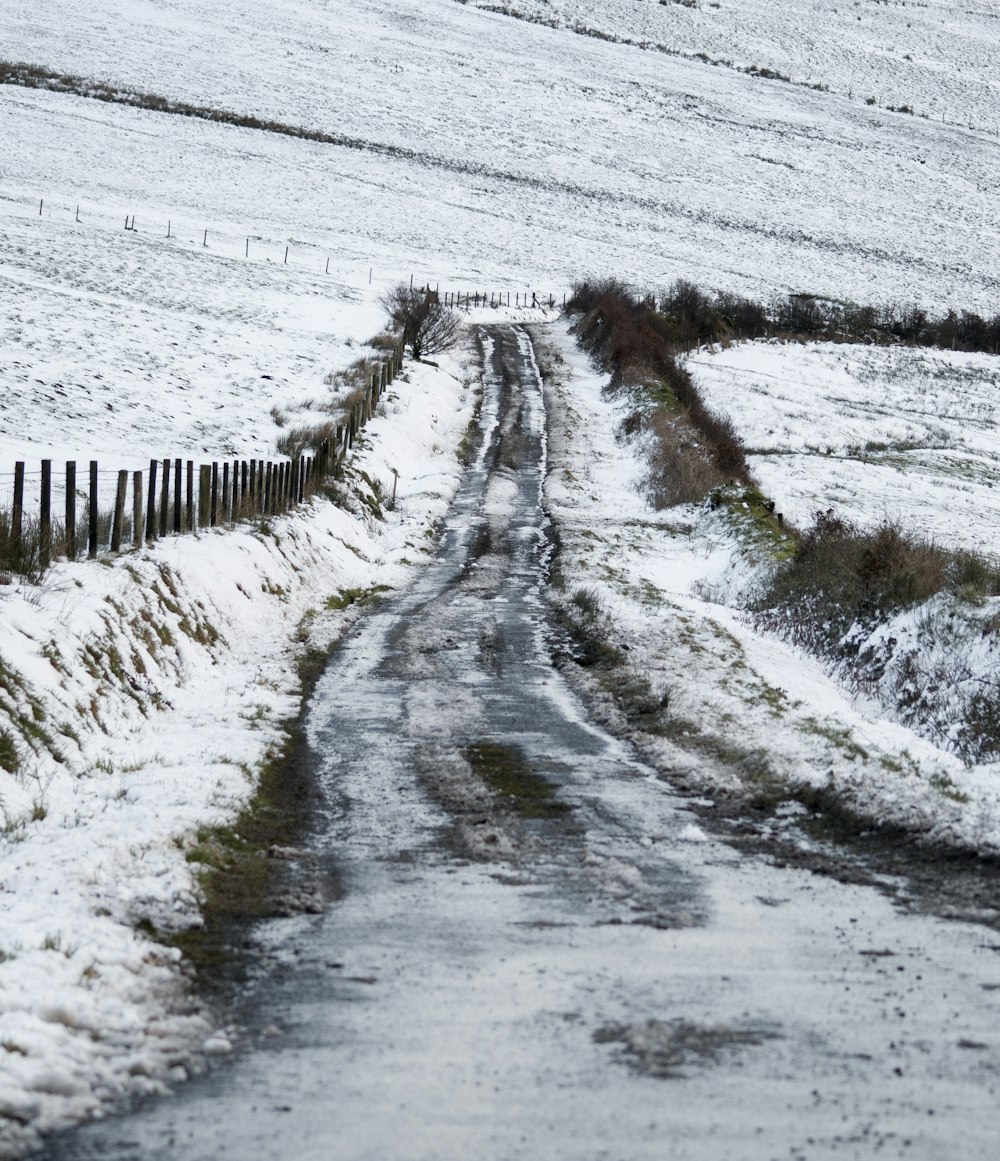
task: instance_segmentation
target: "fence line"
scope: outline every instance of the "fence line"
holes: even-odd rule
[[[532,308],[537,309],[554,308],[560,304],[554,294],[528,290],[520,291],[443,291],[438,288],[432,292],[443,307],[467,311],[472,309],[489,307],[494,309],[511,308]],[[562,307],[566,306],[566,296],[565,291],[562,296]]]
[[[179,457],[153,458],[145,470],[103,469],[95,458],[79,473],[77,461],[66,461],[63,471],[54,470],[52,459],[41,460],[39,471],[27,473],[25,461],[15,462],[13,474],[0,474],[0,583],[9,583],[15,573],[33,578],[45,571],[54,559],[96,559],[99,555],[137,549],[168,535],[188,534],[285,513],[310,498],[339,468],[404,363],[402,342],[374,370],[363,394],[344,414],[333,435],[321,441],[309,452],[278,461],[234,458],[205,463]]]

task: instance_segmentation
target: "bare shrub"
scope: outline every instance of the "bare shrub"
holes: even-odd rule
[[[40,531],[37,520],[26,517],[22,520],[20,536],[15,536],[10,514],[5,512],[0,512],[0,583],[9,584],[15,575],[36,580],[42,571],[40,564]]]
[[[287,456],[293,459],[308,450],[315,451],[327,440],[334,441],[336,434],[336,424],[332,421],[324,421],[313,425],[302,425],[283,432],[276,441],[276,450],[278,454]]]
[[[360,358],[340,370],[327,374],[324,381],[328,386],[332,387],[336,396],[328,406],[329,411],[343,407],[344,397],[367,391],[374,374],[378,373],[381,367],[381,361],[371,358]]]
[[[461,327],[461,320],[457,313],[441,305],[437,295],[428,288],[417,288],[401,283],[381,296],[380,303],[395,329],[401,332],[404,343],[409,346],[414,360],[450,349],[457,341]]]
[[[801,540],[794,557],[775,574],[757,609],[763,621],[810,647],[835,656],[851,651],[846,637],[853,626],[871,627],[903,610],[923,603],[940,592],[948,591],[972,601],[1000,593],[1000,572],[989,562],[968,552],[952,553],[917,538],[888,523],[866,532],[826,511],[818,514],[814,523]]]
[[[585,311],[577,327],[581,345],[611,370],[613,388],[627,383],[642,384],[658,403],[684,415],[702,442],[703,454],[713,460],[722,482],[751,483],[750,471],[734,425],[728,417],[715,415],[706,405],[688,371],[677,363],[673,352],[681,346],[686,326],[656,309],[652,299],[639,297],[618,281],[578,284],[567,307]],[[693,286],[681,283],[675,289],[687,312],[702,308],[703,296]]]

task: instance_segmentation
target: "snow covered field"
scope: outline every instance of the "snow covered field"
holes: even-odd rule
[[[764,297],[783,290],[996,312],[1000,275],[993,193],[1000,179],[997,137],[864,104],[866,96],[990,128],[1000,119],[995,69],[1000,23],[986,3],[836,7],[826,3],[523,5],[521,12],[783,72],[827,92],[529,22],[448,0],[234,0],[144,0],[9,0],[0,14],[0,57],[354,138],[338,147],[57,94],[0,86],[0,481],[16,459],[109,457],[119,469],[167,455],[271,454],[281,431],[273,414],[328,395],[327,376],[351,362],[382,324],[378,293],[409,276],[450,288],[560,291],[581,277],[619,276],[652,288],[679,278]],[[224,1050],[226,1037],[187,998],[173,957],[136,935],[135,922],[197,923],[197,902],[184,850],[196,828],[230,818],[252,791],[249,777],[297,702],[293,637],[326,645],[346,618],[322,610],[343,589],[404,583],[457,481],[455,450],[472,412],[467,367],[413,368],[376,424],[360,465],[384,485],[400,470],[400,508],[385,527],[318,502],[262,535],[252,530],[171,541],[109,567],[57,565],[43,584],[0,591],[0,657],[13,699],[57,739],[66,761],[26,751],[20,778],[3,777],[0,869],[0,1151],[32,1145],[35,1129],[93,1112],[121,1092],[160,1084],[199,1047]],[[849,799],[935,835],[994,847],[1000,839],[991,776],[853,708],[816,668],[750,636],[734,615],[691,588],[739,583],[741,567],[726,529],[685,530],[682,516],[647,513],[607,446],[614,419],[585,363],[566,346],[580,420],[553,498],[577,529],[569,554],[630,635],[633,663],[673,690],[678,714],[719,719],[752,755],[766,745],[777,777],[835,783]],[[913,352],[746,347],[693,359],[698,380],[755,445],[754,469],[796,520],[834,500],[861,518],[896,513],[951,542],[990,548],[993,361]],[[705,757],[662,743],[680,770]],[[659,637],[666,609],[673,638]]]
[[[889,519],[922,539],[1000,557],[1000,427],[1000,359],[994,356],[907,348],[839,344],[749,343],[714,352],[699,351],[685,361],[711,409],[730,415],[747,450],[751,469],[785,516],[802,529],[809,525],[818,511],[833,508],[836,514],[865,526]]]

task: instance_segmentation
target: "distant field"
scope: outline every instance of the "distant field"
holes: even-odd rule
[[[791,289],[862,301],[910,301],[995,312],[1000,284],[992,193],[1000,179],[1000,150],[994,137],[872,107],[845,91],[881,77],[914,83],[897,100],[924,101],[938,76],[943,102],[992,117],[991,61],[1000,27],[985,5],[949,24],[954,8],[864,4],[854,16],[790,1],[777,5],[544,5],[551,18],[716,55],[731,41],[728,57],[831,86],[829,93],[439,0],[336,0],[145,3],[123,12],[114,0],[18,2],[4,12],[4,56],[173,98],[350,136],[351,149],[11,86],[0,86],[0,127],[6,152],[0,179],[0,379],[0,456],[77,453],[266,451],[278,435],[269,411],[322,392],[324,375],[353,357],[347,341],[366,338],[379,324],[378,291],[409,275],[446,286],[563,289],[580,277],[618,276],[655,289],[679,277],[760,296]],[[364,143],[408,149],[405,159],[367,150]],[[121,228],[134,213],[138,232]]]

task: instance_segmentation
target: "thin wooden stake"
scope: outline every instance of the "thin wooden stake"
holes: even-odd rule
[[[222,523],[227,524],[230,519],[231,498],[230,481],[230,465],[228,461],[223,462],[222,479]]]
[[[205,528],[209,525],[210,515],[211,470],[210,465],[201,465],[199,471],[199,502],[198,521],[199,529]]]
[[[146,517],[146,540],[153,541],[156,537],[156,491],[158,462],[151,458],[149,468]]]
[[[123,534],[125,506],[127,494],[128,476],[128,470],[119,470],[118,477],[112,530],[111,551],[118,554],[121,550],[121,545]]]
[[[162,538],[168,534],[169,522],[170,476],[171,461],[166,457],[162,462],[161,488],[159,522],[159,533]]]
[[[176,535],[182,532],[182,506],[183,496],[182,492],[183,476],[183,460],[175,457],[174,466],[174,486],[173,509],[173,529]]]
[[[76,556],[76,461],[67,461],[65,467],[65,554],[69,560],[74,560]]]
[[[99,478],[98,461],[91,460],[89,466],[88,558],[92,559],[96,558],[98,550],[98,482]]]
[[[203,246],[207,246],[207,227],[204,231],[203,242]]]
[[[219,479],[218,462],[213,462],[211,466],[211,498],[210,521],[213,528],[218,523],[218,493]]]
[[[194,504],[194,461],[188,460],[186,466],[186,493],[185,516],[185,529],[190,532],[194,530],[195,525]]]
[[[14,491],[11,524],[12,538],[16,546],[20,547],[23,523],[25,463],[19,460],[15,465]]]
[[[143,499],[142,494],[143,484],[142,471],[133,471],[133,544],[136,549],[142,548],[143,538]]]
[[[52,463],[51,459],[43,459],[41,463],[41,487],[39,537],[39,565],[42,570],[46,569],[51,561],[51,488],[52,478],[51,471]]]

